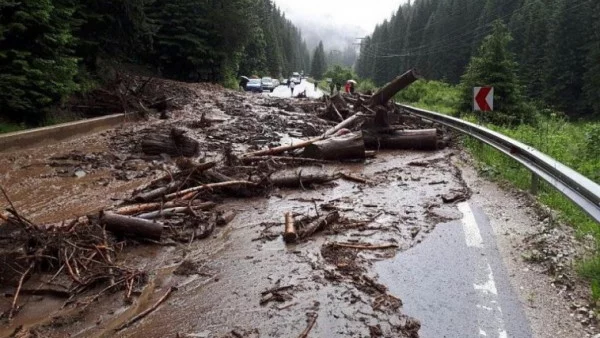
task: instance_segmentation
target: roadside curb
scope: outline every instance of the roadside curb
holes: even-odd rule
[[[124,123],[137,120],[136,114],[130,113],[128,114],[116,114],[78,121],[61,124],[45,127],[15,132],[0,135],[0,152],[5,152],[16,148],[21,149],[38,145],[42,143],[55,142],[76,136],[106,130]]]

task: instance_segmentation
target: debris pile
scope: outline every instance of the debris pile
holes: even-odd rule
[[[119,149],[129,151],[134,160],[167,162],[176,157],[176,167],[162,166],[165,174],[133,192],[129,198],[88,216],[50,225],[37,225],[23,217],[11,204],[8,215],[0,213],[0,217],[9,225],[0,228],[0,244],[7,243],[0,252],[0,285],[14,285],[13,306],[7,317],[12,317],[17,311],[19,293],[30,292],[21,286],[35,271],[48,278],[43,282],[62,280],[65,298],[71,299],[94,287],[102,286],[96,298],[109,291],[124,290],[126,300],[147,280],[146,272],[116,264],[116,256],[126,245],[137,242],[163,244],[188,243],[208,237],[219,227],[225,226],[235,218],[235,212],[222,209],[224,200],[229,197],[239,198],[265,196],[279,188],[307,189],[312,185],[327,184],[341,178],[362,184],[372,184],[369,180],[349,174],[316,169],[316,166],[341,161],[364,161],[375,156],[379,149],[413,149],[436,150],[448,145],[444,130],[432,128],[415,130],[422,122],[404,115],[389,101],[395,93],[417,79],[415,71],[408,71],[372,96],[339,94],[320,102],[300,100],[294,107],[282,100],[269,100],[274,105],[286,111],[279,115],[247,113],[251,108],[240,104],[222,107],[228,117],[224,119],[216,118],[204,109],[186,124],[173,118],[161,120],[160,124],[130,133],[130,140],[116,140]],[[387,293],[387,289],[366,275],[358,252],[394,253],[398,246],[394,243],[328,242],[321,248],[321,256],[335,269],[330,271],[330,280],[346,280],[374,298],[373,308],[381,311],[396,310],[401,304],[400,300]],[[321,205],[325,213],[310,217],[286,212],[280,223],[273,227],[277,231],[263,233],[264,239],[282,235],[287,244],[308,241],[318,233],[363,227],[369,222],[353,222],[344,218],[336,208]],[[88,163],[90,167],[85,169],[114,168],[106,162],[118,162],[120,168],[129,162],[130,156],[72,154],[66,157],[56,159],[57,167],[79,161]],[[272,290],[262,295],[261,305],[273,301],[285,301],[291,288]],[[279,142],[281,131],[294,130],[294,137],[311,137],[307,140]],[[136,101],[135,106],[160,108],[172,100],[164,99],[160,102]],[[133,87],[133,96],[145,91],[152,78]],[[418,332],[418,324],[412,322],[397,330]],[[314,324],[316,315],[309,317],[306,336]],[[170,288],[156,306],[176,290]],[[142,168],[146,173],[156,169],[156,165]],[[231,100],[236,101],[236,93],[229,93]]]

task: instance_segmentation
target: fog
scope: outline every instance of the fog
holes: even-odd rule
[[[285,12],[287,18],[303,31],[302,33],[311,51],[322,40],[326,50],[343,50],[351,43],[360,42],[355,38],[367,36],[372,32],[376,25],[391,16],[405,0],[379,0],[373,1],[355,0],[274,0],[275,4]]]

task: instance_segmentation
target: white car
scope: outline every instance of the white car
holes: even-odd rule
[[[301,83],[301,77],[299,73],[298,72],[294,72],[291,79],[294,83],[299,84]]]

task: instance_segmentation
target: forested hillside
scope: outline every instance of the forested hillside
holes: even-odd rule
[[[107,73],[107,66],[125,62],[147,66],[159,75],[179,80],[194,81],[209,81],[234,84],[238,75],[279,76],[309,68],[310,62],[309,53],[299,31],[270,0],[20,0],[2,0],[0,4],[0,118],[33,124],[44,121],[44,111],[72,94],[102,84],[98,76]]]
[[[493,22],[498,19],[505,23],[513,40],[508,45],[515,57],[519,79],[527,96],[531,99],[554,106],[572,116],[600,114],[598,95],[600,91],[600,0],[415,0],[398,8],[397,12],[388,20],[377,26],[372,35],[364,40],[356,69],[359,76],[372,79],[380,86],[408,68],[415,68],[428,79],[444,80],[454,84],[459,82],[471,57],[476,53],[484,38],[492,32]]]

